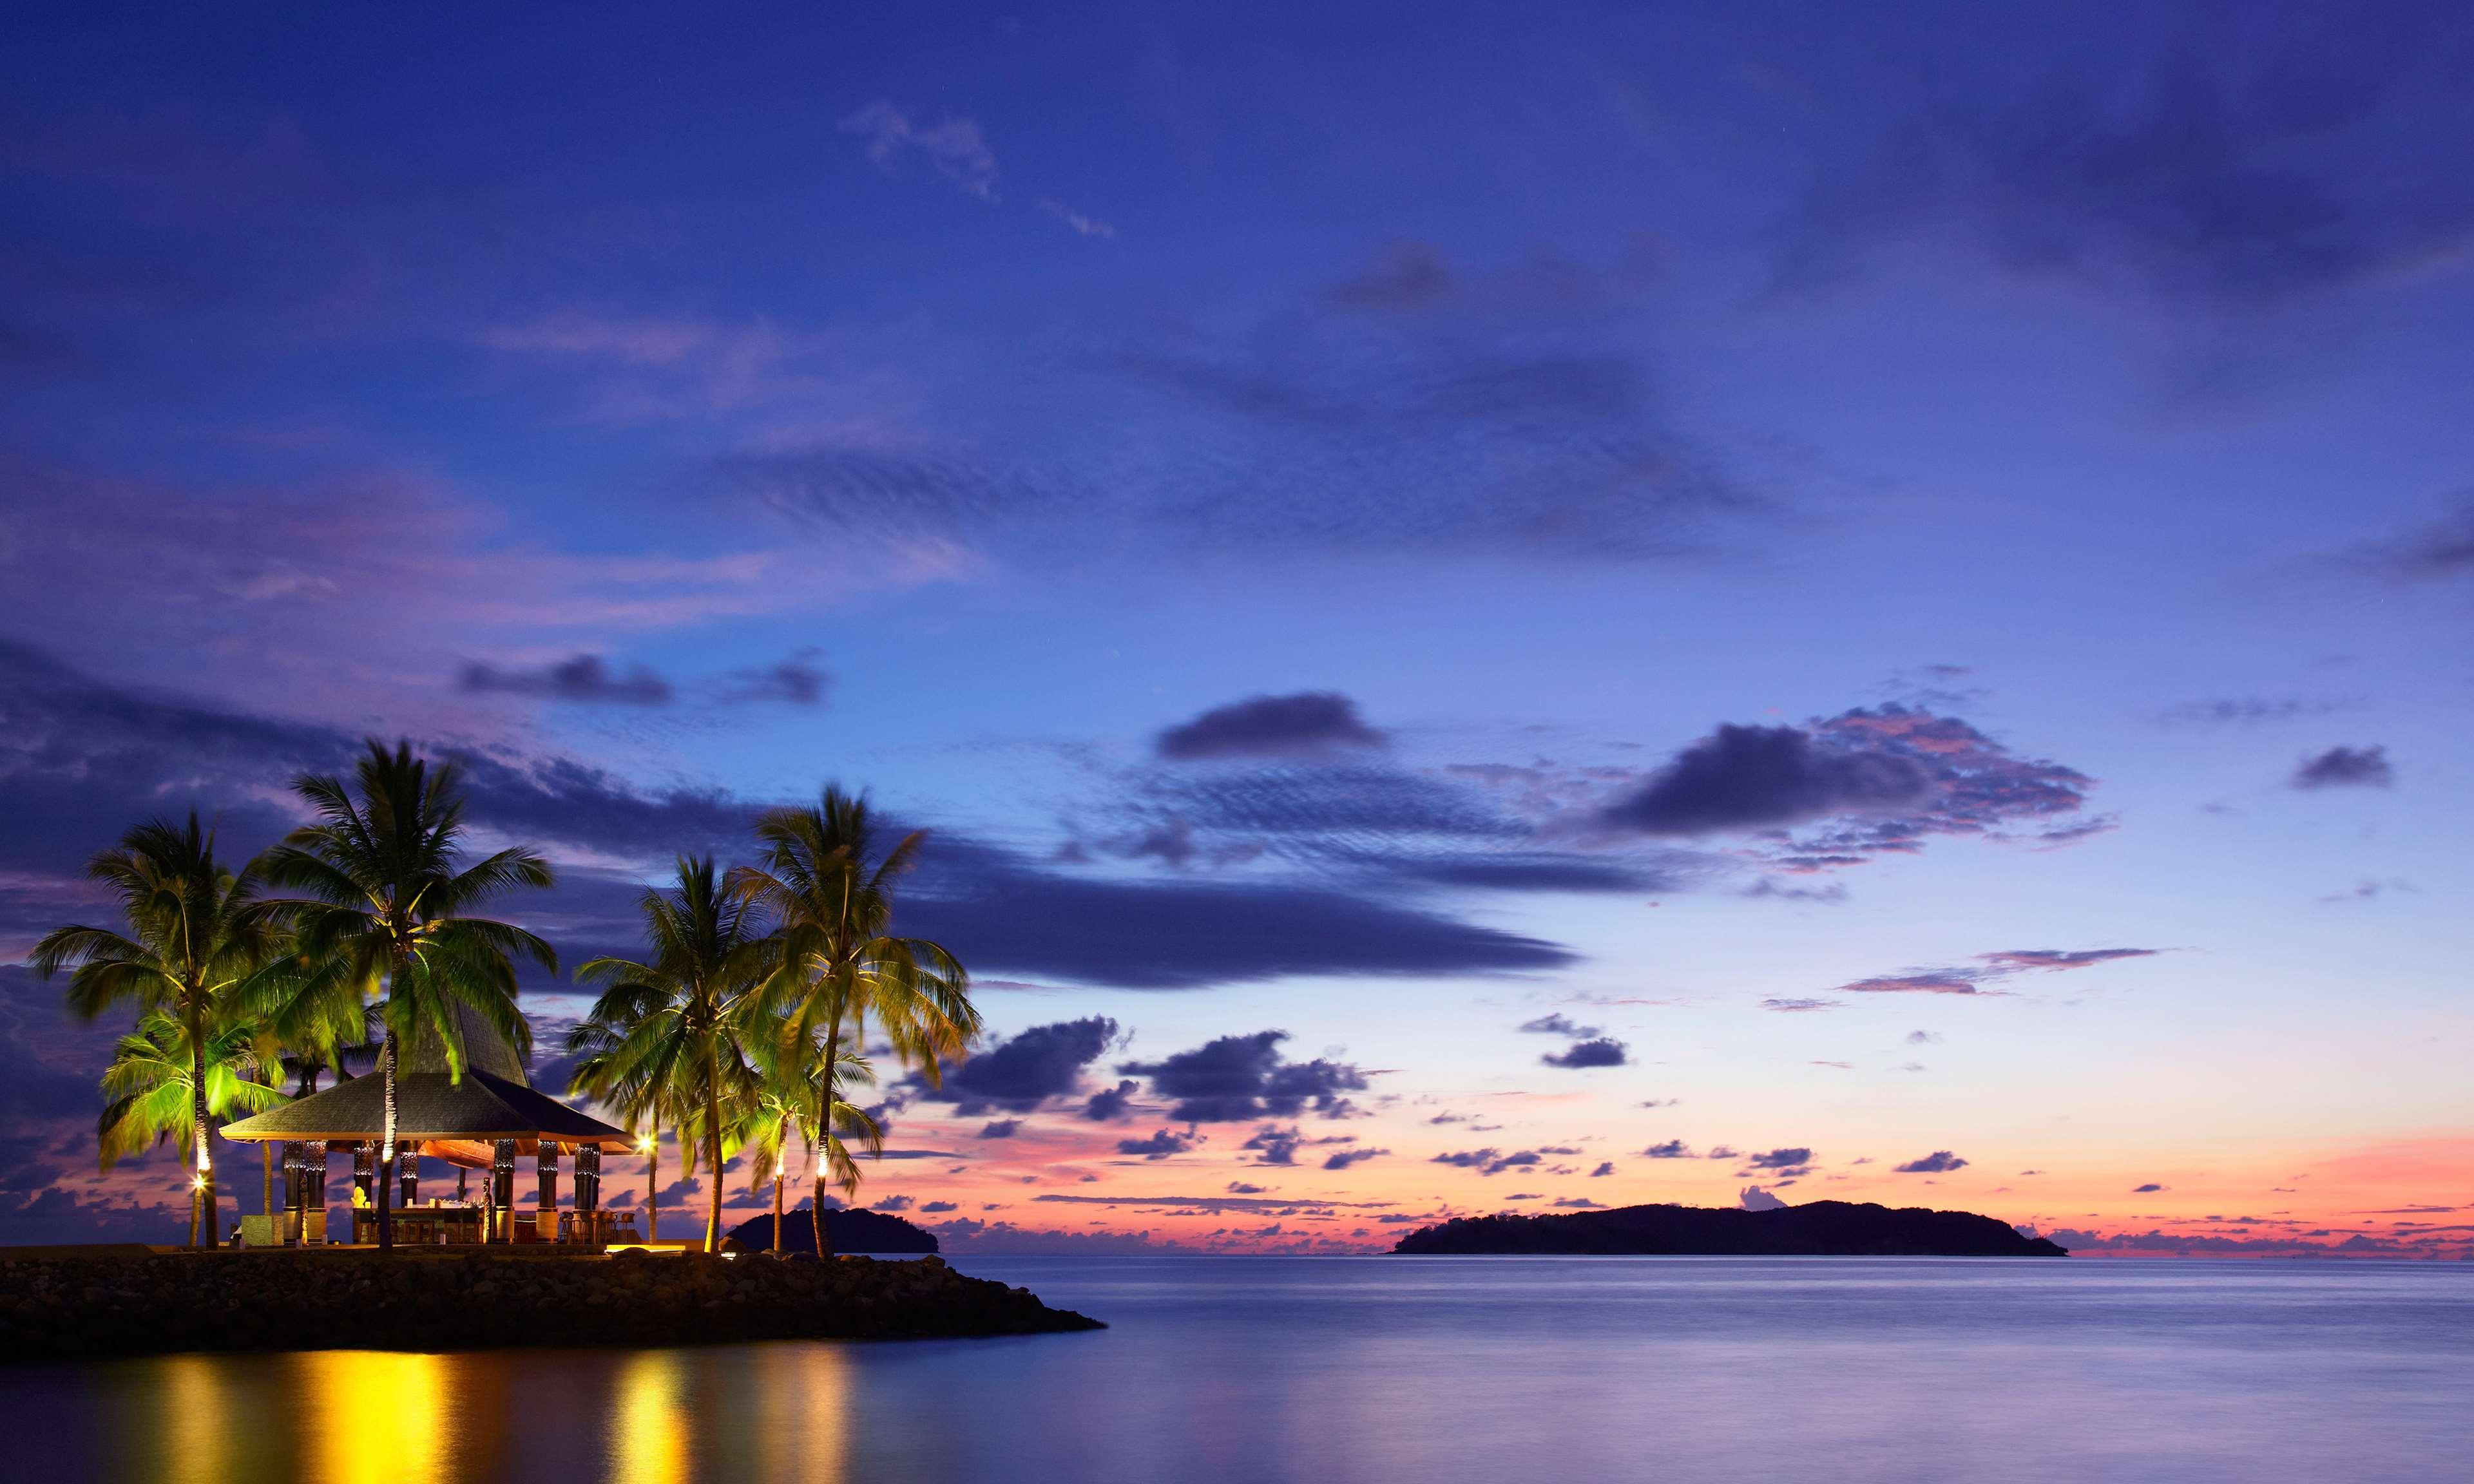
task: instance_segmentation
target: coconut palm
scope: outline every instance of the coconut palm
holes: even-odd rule
[[[167,1009],[155,1009],[143,1014],[134,1032],[118,1041],[100,1086],[109,1102],[97,1124],[101,1167],[108,1170],[122,1158],[147,1151],[168,1137],[176,1138],[184,1156],[193,1153],[235,1111],[249,1115],[283,1102],[280,1089],[251,1078],[259,1065],[250,1025],[227,1018],[193,1039],[190,1021]],[[217,1227],[206,1164],[193,1182],[190,1246],[214,1245]]]
[[[672,1089],[645,1078],[641,1065],[628,1077],[618,1075],[617,1055],[641,1021],[612,1022],[589,1016],[570,1031],[565,1042],[567,1052],[581,1057],[570,1078],[569,1095],[592,1099],[610,1112],[638,1140],[638,1152],[647,1157],[646,1185],[647,1238],[659,1238],[660,1139],[663,1129],[680,1121],[671,1101]],[[643,1003],[634,1000],[613,1008],[629,1015],[642,1011]]]
[[[382,1078],[382,1112],[376,1204],[379,1247],[391,1250],[398,1116],[396,1079],[402,1043],[424,1030],[436,1036],[455,1079],[465,1068],[460,1008],[471,1011],[521,1055],[530,1051],[530,1029],[517,1004],[516,955],[555,970],[556,955],[547,943],[519,928],[472,914],[511,890],[553,885],[552,868],[531,850],[513,847],[466,865],[460,772],[451,764],[431,765],[400,743],[393,753],[372,738],[351,786],[331,776],[302,776],[293,785],[316,818],[267,854],[267,877],[307,895],[290,904],[303,967],[301,997],[330,1018],[374,999],[383,1031],[376,1073]]]
[[[89,1022],[116,1004],[133,1001],[142,1016],[169,1016],[179,1026],[179,1043],[192,1060],[183,1076],[189,1107],[181,1147],[195,1159],[190,1243],[216,1231],[216,1189],[208,1126],[212,1080],[206,1059],[252,981],[281,953],[284,941],[280,913],[259,898],[255,865],[232,872],[215,857],[213,831],[203,828],[194,810],[183,826],[159,819],[133,828],[116,847],[92,856],[86,873],[109,886],[118,898],[124,930],[69,924],[40,939],[29,962],[45,978],[69,966],[68,1008]]]
[[[606,986],[588,1016],[599,1060],[594,1075],[613,1087],[641,1089],[675,1116],[684,1162],[691,1175],[700,1157],[714,1180],[704,1250],[719,1252],[725,1161],[742,1139],[746,1116],[760,1093],[762,1079],[743,1046],[746,1040],[763,1038],[761,993],[778,961],[778,945],[760,932],[742,901],[723,890],[712,859],[679,859],[673,891],[647,890],[639,900],[648,951],[643,962],[604,956],[577,969],[577,981]]]
[[[841,1123],[839,1083],[845,1057],[862,1044],[871,1018],[899,1059],[935,1086],[944,1065],[962,1058],[982,1025],[968,993],[968,973],[948,950],[934,942],[890,935],[894,881],[914,868],[925,831],[913,831],[884,850],[865,801],[828,784],[817,806],[768,811],[757,824],[764,863],[732,872],[734,893],[765,912],[774,923],[781,957],[765,995],[784,1046],[801,1056],[813,1047],[821,1086],[813,1105],[830,1154],[816,1172],[818,1255],[829,1255],[821,1209],[835,1130]]]

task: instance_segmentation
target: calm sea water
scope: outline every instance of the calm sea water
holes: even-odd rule
[[[991,1341],[413,1355],[347,1351],[0,1370],[0,1477],[47,1480],[347,1481],[1006,1481],[1009,1484],[1295,1480],[1304,1484],[1521,1480],[2281,1481],[2415,1481],[2474,1476],[2474,1265],[1656,1258],[962,1258],[956,1264],[1110,1321],[1107,1332]]]

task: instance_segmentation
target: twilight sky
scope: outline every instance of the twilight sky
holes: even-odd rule
[[[2474,539],[2474,22],[2461,7],[1117,7],[1079,14],[814,6],[696,17],[624,7],[510,16],[58,8],[12,20],[0,89],[0,956],[99,908],[78,864],[147,813],[201,806],[243,854],[288,826],[284,781],[382,733],[466,758],[486,831],[548,850],[567,883],[525,913],[572,961],[630,945],[633,893],[681,850],[739,851],[748,813],[839,779],[935,842],[899,925],[961,954],[998,1038],[934,1099],[887,1083],[894,1149],[861,1194],[977,1245],[1367,1249],[1437,1213],[1775,1196],[1961,1207],[2115,1245],[2462,1252],[2474,1199],[2464,856]],[[93,1174],[97,1032],[70,1028],[52,987],[6,968],[0,1241],[169,1228],[169,1159]],[[545,980],[527,1001],[548,1028],[583,1002]]]

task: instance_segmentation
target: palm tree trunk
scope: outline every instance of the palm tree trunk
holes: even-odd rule
[[[396,1073],[397,1036],[391,1027],[385,1037],[380,1057],[380,1073],[382,1080],[382,1122],[374,1193],[379,1252],[393,1251],[393,1217],[390,1193],[396,1167],[396,1146],[399,1118]]]
[[[817,1255],[820,1261],[834,1256],[825,1218],[823,1190],[833,1139],[833,1113],[837,1100],[838,1051],[839,1015],[836,1014],[830,1021],[826,1051],[825,1070],[813,1205]]]
[[[648,1153],[647,1188],[647,1240],[658,1240],[659,1192],[659,1133],[656,1129]]]
[[[778,1139],[774,1160],[773,1182],[773,1211],[771,1251],[777,1256],[782,1251],[784,1173],[780,1162],[782,1150]]]
[[[706,1119],[706,1138],[709,1161],[714,1183],[704,1248],[708,1254],[718,1254],[721,1244],[721,1210],[724,1182],[722,1166],[722,1133],[720,1117],[719,1061],[716,1053],[709,1055]]]
[[[213,1245],[216,1222],[208,1138],[203,1027],[198,1023],[202,1017],[193,1008],[190,1026],[192,1137],[197,1165],[190,1246]]]

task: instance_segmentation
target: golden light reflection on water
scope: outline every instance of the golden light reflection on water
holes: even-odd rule
[[[857,1375],[848,1350],[824,1343],[626,1352],[508,1351],[440,1354],[356,1351],[164,1357],[120,1370],[112,1389],[109,1476],[147,1484],[288,1484],[295,1480],[329,1484],[472,1484],[505,1479],[609,1480],[614,1484],[841,1484],[850,1477]]]
[[[445,1428],[452,1424],[449,1408],[450,1357],[434,1354],[354,1351],[316,1352],[293,1357],[291,1383],[303,1402],[304,1443],[309,1476],[338,1484],[374,1484],[400,1479],[454,1477],[443,1472]]]
[[[846,1473],[851,1372],[843,1351],[824,1345],[796,1345],[726,1352],[646,1352],[626,1358],[613,1389],[608,1430],[608,1473],[611,1484],[688,1484],[691,1481],[758,1479],[794,1484],[840,1484]]]

